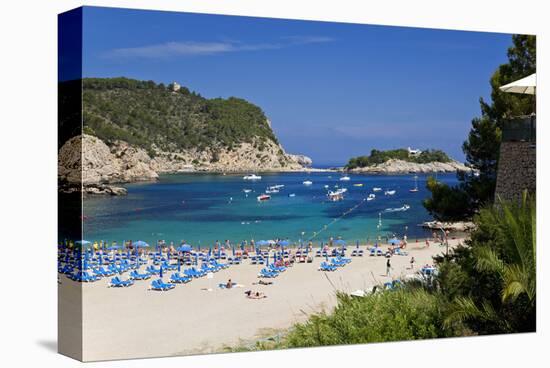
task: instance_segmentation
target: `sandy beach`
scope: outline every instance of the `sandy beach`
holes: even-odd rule
[[[138,281],[129,288],[108,288],[109,276],[93,283],[77,283],[60,274],[59,292],[61,313],[71,309],[69,302],[82,297],[82,342],[85,347],[82,359],[88,361],[209,353],[222,351],[227,347],[253,343],[257,339],[273,335],[307,318],[310,314],[335,307],[335,290],[349,292],[359,289],[370,290],[372,286],[416,272],[421,266],[433,263],[432,256],[445,252],[445,247],[431,242],[431,247],[426,247],[424,241],[407,245],[408,256],[392,256],[391,261],[393,269],[390,277],[386,277],[386,257],[379,256],[352,257],[352,262],[334,272],[322,272],[317,270],[324,257],[315,257],[313,263],[297,264],[289,268],[273,281],[273,285],[253,285],[259,281],[257,274],[263,266],[250,264],[248,260],[215,273],[213,279],[199,278],[166,292],[150,291],[150,281]],[[266,294],[268,298],[256,300],[247,299],[243,293],[247,290],[259,291]],[[225,290],[218,287],[218,283],[226,283],[229,278],[239,286]],[[411,256],[415,256],[416,262],[414,270],[409,269]],[[449,243],[452,248],[464,239],[451,239]],[[168,280],[171,272],[166,272],[164,280]],[[71,328],[65,324],[59,328]],[[121,277],[127,279],[127,273]]]

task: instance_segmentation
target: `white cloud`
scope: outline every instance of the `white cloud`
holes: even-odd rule
[[[223,53],[280,49],[297,45],[302,45],[320,43],[332,42],[333,38],[318,36],[292,36],[283,38],[281,42],[249,44],[234,41],[212,42],[177,41],[134,47],[113,49],[103,54],[102,57],[113,59],[144,58],[142,59],[157,59],[168,58],[176,56],[191,56],[210,55]]]

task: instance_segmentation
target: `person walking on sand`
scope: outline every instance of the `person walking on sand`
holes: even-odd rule
[[[386,276],[391,276],[391,265],[390,258],[387,258],[386,267]]]
[[[415,259],[414,256],[412,256],[410,262],[410,269],[413,270],[414,268]]]

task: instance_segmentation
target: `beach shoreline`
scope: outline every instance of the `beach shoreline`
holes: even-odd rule
[[[60,275],[60,309],[65,310],[70,300],[80,293],[82,297],[82,335],[85,361],[197,354],[220,352],[263,338],[271,331],[283,331],[300,322],[304,322],[310,315],[324,311],[329,312],[336,304],[336,291],[351,292],[358,289],[369,290],[374,285],[401,278],[416,271],[425,264],[433,264],[432,256],[445,252],[445,246],[432,243],[429,248],[421,241],[409,243],[405,249],[409,256],[393,256],[391,260],[393,269],[391,277],[386,276],[386,258],[382,256],[369,256],[364,244],[359,247],[365,251],[364,257],[352,257],[352,262],[334,272],[323,272],[317,270],[324,257],[314,257],[312,263],[296,264],[271,281],[274,285],[257,285],[259,270],[265,266],[251,265],[249,259],[216,273],[213,279],[201,278],[166,292],[148,291],[150,281],[140,281],[128,288],[107,288],[110,276],[93,283],[77,283],[70,280],[64,275]],[[264,293],[268,298],[256,300],[247,299],[244,294],[247,289]],[[227,290],[217,288],[218,283],[225,283],[230,279],[237,283],[237,287]],[[451,248],[464,241],[463,237],[448,240]],[[411,256],[416,258],[415,270],[409,269]],[[354,249],[356,245],[348,245],[347,256]],[[165,280],[169,280],[170,272],[166,272]],[[388,245],[381,245],[382,250],[386,249]]]

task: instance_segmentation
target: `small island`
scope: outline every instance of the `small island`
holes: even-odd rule
[[[344,170],[352,172],[390,174],[409,173],[421,173],[452,172],[461,171],[468,172],[472,169],[449,157],[446,153],[441,150],[435,149],[421,150],[408,148],[406,149],[402,148],[390,150],[382,150],[372,149],[370,155],[354,157],[349,160]]]

